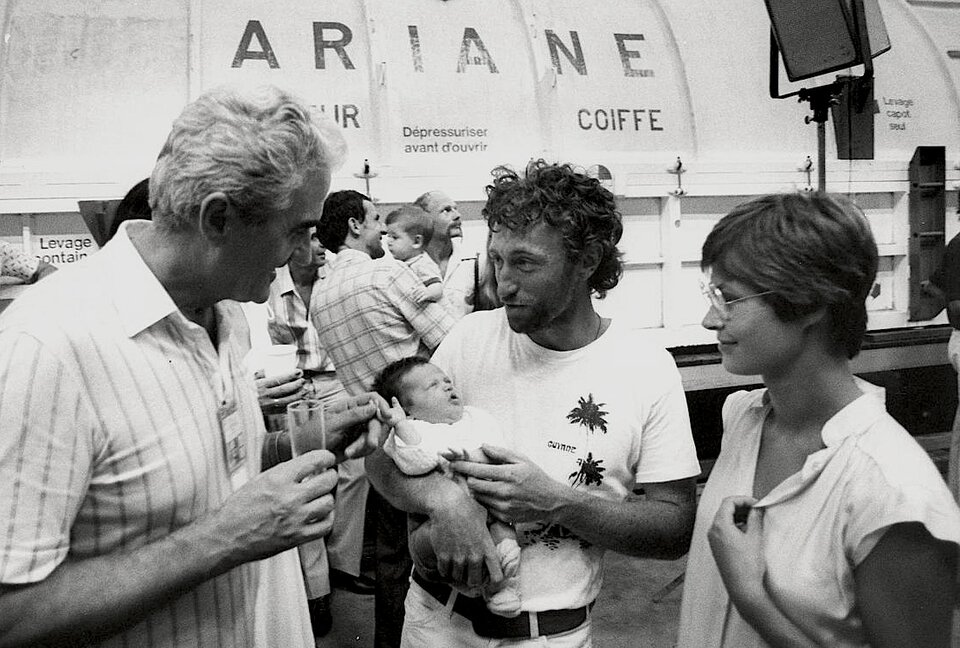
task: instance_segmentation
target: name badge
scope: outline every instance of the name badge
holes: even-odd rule
[[[237,490],[249,480],[249,472],[246,468],[248,453],[245,430],[241,424],[241,417],[235,403],[229,407],[223,406],[219,409],[218,413],[224,444],[225,458],[230,477],[233,490]]]

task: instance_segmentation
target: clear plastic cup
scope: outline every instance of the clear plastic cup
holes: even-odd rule
[[[269,378],[292,373],[297,370],[297,349],[296,345],[288,344],[273,345],[264,349],[263,354],[263,370],[265,378]]]
[[[287,409],[287,428],[290,435],[293,456],[298,456],[312,450],[327,448],[324,412],[324,403],[318,399],[304,399],[288,404]]]

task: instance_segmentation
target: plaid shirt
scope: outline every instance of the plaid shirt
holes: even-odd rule
[[[412,270],[403,263],[388,257],[374,261],[365,252],[344,248],[328,266],[330,271],[311,304],[311,318],[320,334],[321,344],[332,356],[340,380],[351,394],[368,391],[377,374],[390,362],[411,355],[432,353],[454,324],[454,319],[441,305],[434,303],[416,304],[412,295],[421,283]]]

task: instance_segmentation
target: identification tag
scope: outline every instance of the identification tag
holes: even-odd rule
[[[226,463],[229,472],[233,490],[237,490],[249,480],[249,471],[247,466],[248,452],[245,431],[241,423],[241,418],[237,408],[234,403],[232,407],[223,406],[219,409],[218,414],[223,438]]]

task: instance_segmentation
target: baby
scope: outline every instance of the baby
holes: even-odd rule
[[[423,283],[423,290],[417,293],[416,298],[418,303],[439,301],[442,295],[442,280],[439,268],[425,251],[433,232],[433,219],[428,213],[415,206],[403,206],[389,213],[385,219],[387,244],[390,253],[395,259],[405,262]]]
[[[438,468],[444,470],[450,461],[461,459],[487,463],[486,457],[479,447],[484,443],[503,445],[502,433],[495,419],[485,411],[462,404],[452,382],[441,369],[420,357],[407,357],[385,367],[373,388],[394,405],[388,416],[393,420],[400,419],[384,445],[384,450],[404,474],[421,475]],[[499,555],[504,578],[498,588],[484,587],[479,592],[484,598],[490,611],[498,615],[512,617],[520,613],[519,565],[520,551],[514,527],[491,518],[488,526]],[[465,487],[463,480],[452,477]],[[463,593],[475,596],[476,591]]]

